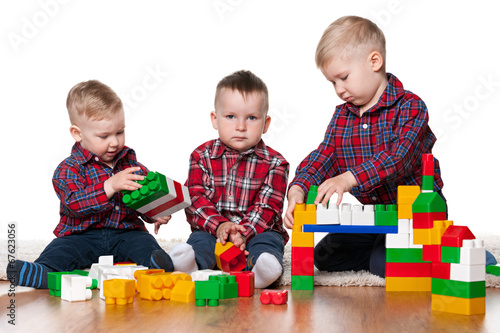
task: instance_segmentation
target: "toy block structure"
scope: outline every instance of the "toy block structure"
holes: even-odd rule
[[[193,281],[183,280],[179,280],[175,285],[172,290],[170,299],[173,301],[183,302],[187,303],[191,302],[195,302],[195,282]]]
[[[339,210],[338,206],[334,205],[327,205],[327,207],[326,207],[321,204],[320,203],[317,207],[316,215],[317,219],[316,224],[325,224],[329,225],[334,224],[340,224],[340,217]]]
[[[151,218],[155,218],[170,215],[191,205],[188,188],[158,172],[150,171],[143,180],[138,182],[143,187],[134,191],[122,191],[123,195],[122,201],[130,208],[135,210]]]
[[[497,276],[500,276],[500,264],[495,264],[497,265],[490,265],[486,266],[486,271],[489,275],[490,274]]]
[[[379,226],[398,226],[398,205],[375,205],[374,220],[374,225]]]
[[[49,293],[52,296],[61,297],[62,277],[64,275],[77,275],[86,277],[89,276],[89,272],[84,271],[80,270],[75,270],[71,272],[50,272],[47,274],[47,278]],[[92,283],[89,289],[93,289],[97,288],[97,280],[92,279]]]
[[[237,248],[234,244],[230,242],[226,242],[223,246],[222,243],[216,243],[215,250],[216,263],[218,268],[225,272],[238,271],[243,270],[246,266],[246,258],[244,252]]]
[[[374,205],[352,205],[351,208],[352,208],[351,215],[351,224],[354,225],[372,226],[375,225]]]
[[[219,281],[211,279],[206,281],[195,281],[195,306],[205,306],[207,305],[211,307],[219,305],[220,285]]]
[[[135,292],[135,279],[110,279],[103,281],[103,294],[105,298],[105,303],[111,305],[115,304],[118,305],[124,305],[133,303]]]
[[[294,223],[292,235],[292,261],[291,284],[292,290],[314,290],[314,234],[310,233],[311,237],[301,241],[298,246],[297,243],[293,243],[293,238],[303,233],[303,225],[316,225],[316,216],[317,210],[314,204],[298,204],[295,206],[294,217]],[[311,195],[315,195],[314,191]]]
[[[71,302],[78,301],[84,301],[88,300],[92,298],[92,292],[90,288],[92,287],[92,280],[89,276],[85,276],[70,274],[62,274],[61,277],[61,299],[67,301]]]
[[[179,272],[175,272],[169,273],[138,274],[139,279],[138,283],[140,296],[143,299],[153,300],[157,301],[162,299],[171,300],[172,292],[176,284],[182,281],[191,281],[191,278],[188,274]],[[185,286],[184,285],[184,290],[190,289]],[[180,289],[179,293],[185,292]]]
[[[220,288],[219,299],[223,299],[238,298],[238,284],[236,281],[236,276],[232,275],[227,275],[221,274],[223,275],[218,275],[210,276],[209,279],[213,280],[217,280],[220,284]]]
[[[260,298],[261,304],[265,304],[265,305],[269,304],[282,305],[286,304],[288,300],[288,291],[286,290],[274,290],[266,289],[261,292]]]
[[[209,276],[214,275],[220,275],[221,273],[221,271],[217,270],[205,269],[203,270],[199,270],[191,273],[191,277],[193,281],[205,281],[209,280]],[[235,272],[231,272],[232,275]]]
[[[250,297],[254,295],[255,291],[255,273],[250,271],[244,271],[240,272],[231,272],[231,275],[235,275],[236,281],[238,285],[238,297]]]
[[[136,281],[136,290],[139,294],[141,290],[142,276],[144,275],[148,275],[160,273],[164,273],[164,270],[162,269],[146,269],[142,270],[138,270],[134,272],[134,277]]]

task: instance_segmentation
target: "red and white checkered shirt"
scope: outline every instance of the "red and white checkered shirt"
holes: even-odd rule
[[[254,236],[268,230],[272,230],[281,234],[286,242],[289,237],[283,226],[282,219],[283,206],[286,193],[289,165],[283,156],[271,148],[266,146],[262,140],[254,147],[241,153],[226,146],[218,139],[204,143],[195,149],[190,158],[190,166],[188,178],[186,185],[189,189],[192,205],[186,209],[187,220],[191,225],[193,230],[198,229],[208,232],[215,236],[217,228],[221,223],[229,221],[245,226],[246,230],[243,235],[249,240]]]

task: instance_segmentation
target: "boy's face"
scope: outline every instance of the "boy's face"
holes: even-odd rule
[[[353,59],[332,59],[329,64],[321,70],[328,81],[332,82],[337,95],[344,101],[358,106],[363,112],[377,103],[386,86],[386,79],[385,74],[380,71],[383,63],[383,59],[378,52],[371,52],[367,57],[360,56]]]
[[[115,114],[112,119],[92,120],[84,116],[78,119],[78,125],[73,125],[70,127],[70,131],[75,141],[80,142],[82,147],[93,153],[105,163],[112,166],[114,157],[123,149],[125,142],[125,120],[124,111],[121,110]]]
[[[241,153],[256,145],[260,141],[262,134],[266,133],[270,123],[270,119],[265,110],[262,110],[263,103],[263,99],[260,94],[254,93],[246,95],[246,101],[238,90],[223,89],[220,93],[216,106],[216,111],[211,112],[211,118],[214,129],[218,130],[219,136],[223,143]]]

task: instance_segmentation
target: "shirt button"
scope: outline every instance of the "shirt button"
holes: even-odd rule
[[[232,196],[228,196],[228,200],[233,201],[234,201],[234,197]]]
[[[368,128],[368,124],[363,124],[362,128],[363,126],[363,129],[367,129]]]
[[[117,206],[115,206],[115,210],[118,211],[120,210],[120,208],[117,204]]]
[[[377,197],[373,196],[372,199],[374,201],[378,200],[377,199]]]
[[[98,157],[97,157],[95,157],[95,161],[97,161],[98,163],[99,159]]]

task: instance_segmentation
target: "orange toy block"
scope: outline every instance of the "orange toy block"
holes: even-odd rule
[[[172,288],[171,299],[173,301],[184,302],[186,303],[191,302],[195,302],[195,282],[188,280],[179,280],[175,285],[173,289]]]
[[[397,291],[431,291],[432,287],[432,277],[386,277],[386,292]]]
[[[302,226],[305,224],[316,224],[316,205],[312,204],[307,205],[305,204],[296,204],[294,212],[294,223],[292,231],[297,232],[302,232]]]
[[[447,228],[451,225],[453,225],[453,221],[447,220],[443,220],[445,221],[434,221],[433,227],[431,233],[431,245],[440,245],[441,243],[441,239]]]
[[[292,231],[292,241],[291,239],[292,245],[291,243],[292,247],[314,247],[314,233],[308,232],[301,232],[303,231],[298,232]]]
[[[436,311],[440,311],[453,313],[465,315],[485,314],[485,297],[471,298],[462,298],[442,295],[432,294],[431,305],[431,309]]]
[[[173,274],[169,273],[158,273],[156,274],[143,274],[140,278],[140,297],[143,299],[153,300],[170,299],[172,290],[174,284],[173,280],[170,276]]]
[[[135,280],[131,279],[112,279],[103,281],[103,294],[105,298],[105,303],[108,304],[126,305],[127,304],[133,303],[133,299],[135,294]]]
[[[136,290],[139,294],[140,292],[141,280],[141,276],[143,275],[147,275],[160,273],[164,273],[164,270],[162,269],[148,269],[144,270],[138,270],[134,272],[134,277],[136,280]]]
[[[412,219],[412,207],[411,207],[413,203],[420,193],[420,187],[415,185],[416,186],[398,186],[397,200],[398,208],[398,219]]]
[[[216,243],[215,251],[215,255],[218,268],[225,272],[238,271],[243,270],[246,266],[246,258],[244,252],[238,248],[234,246],[234,244],[230,242],[226,242],[226,244]]]

